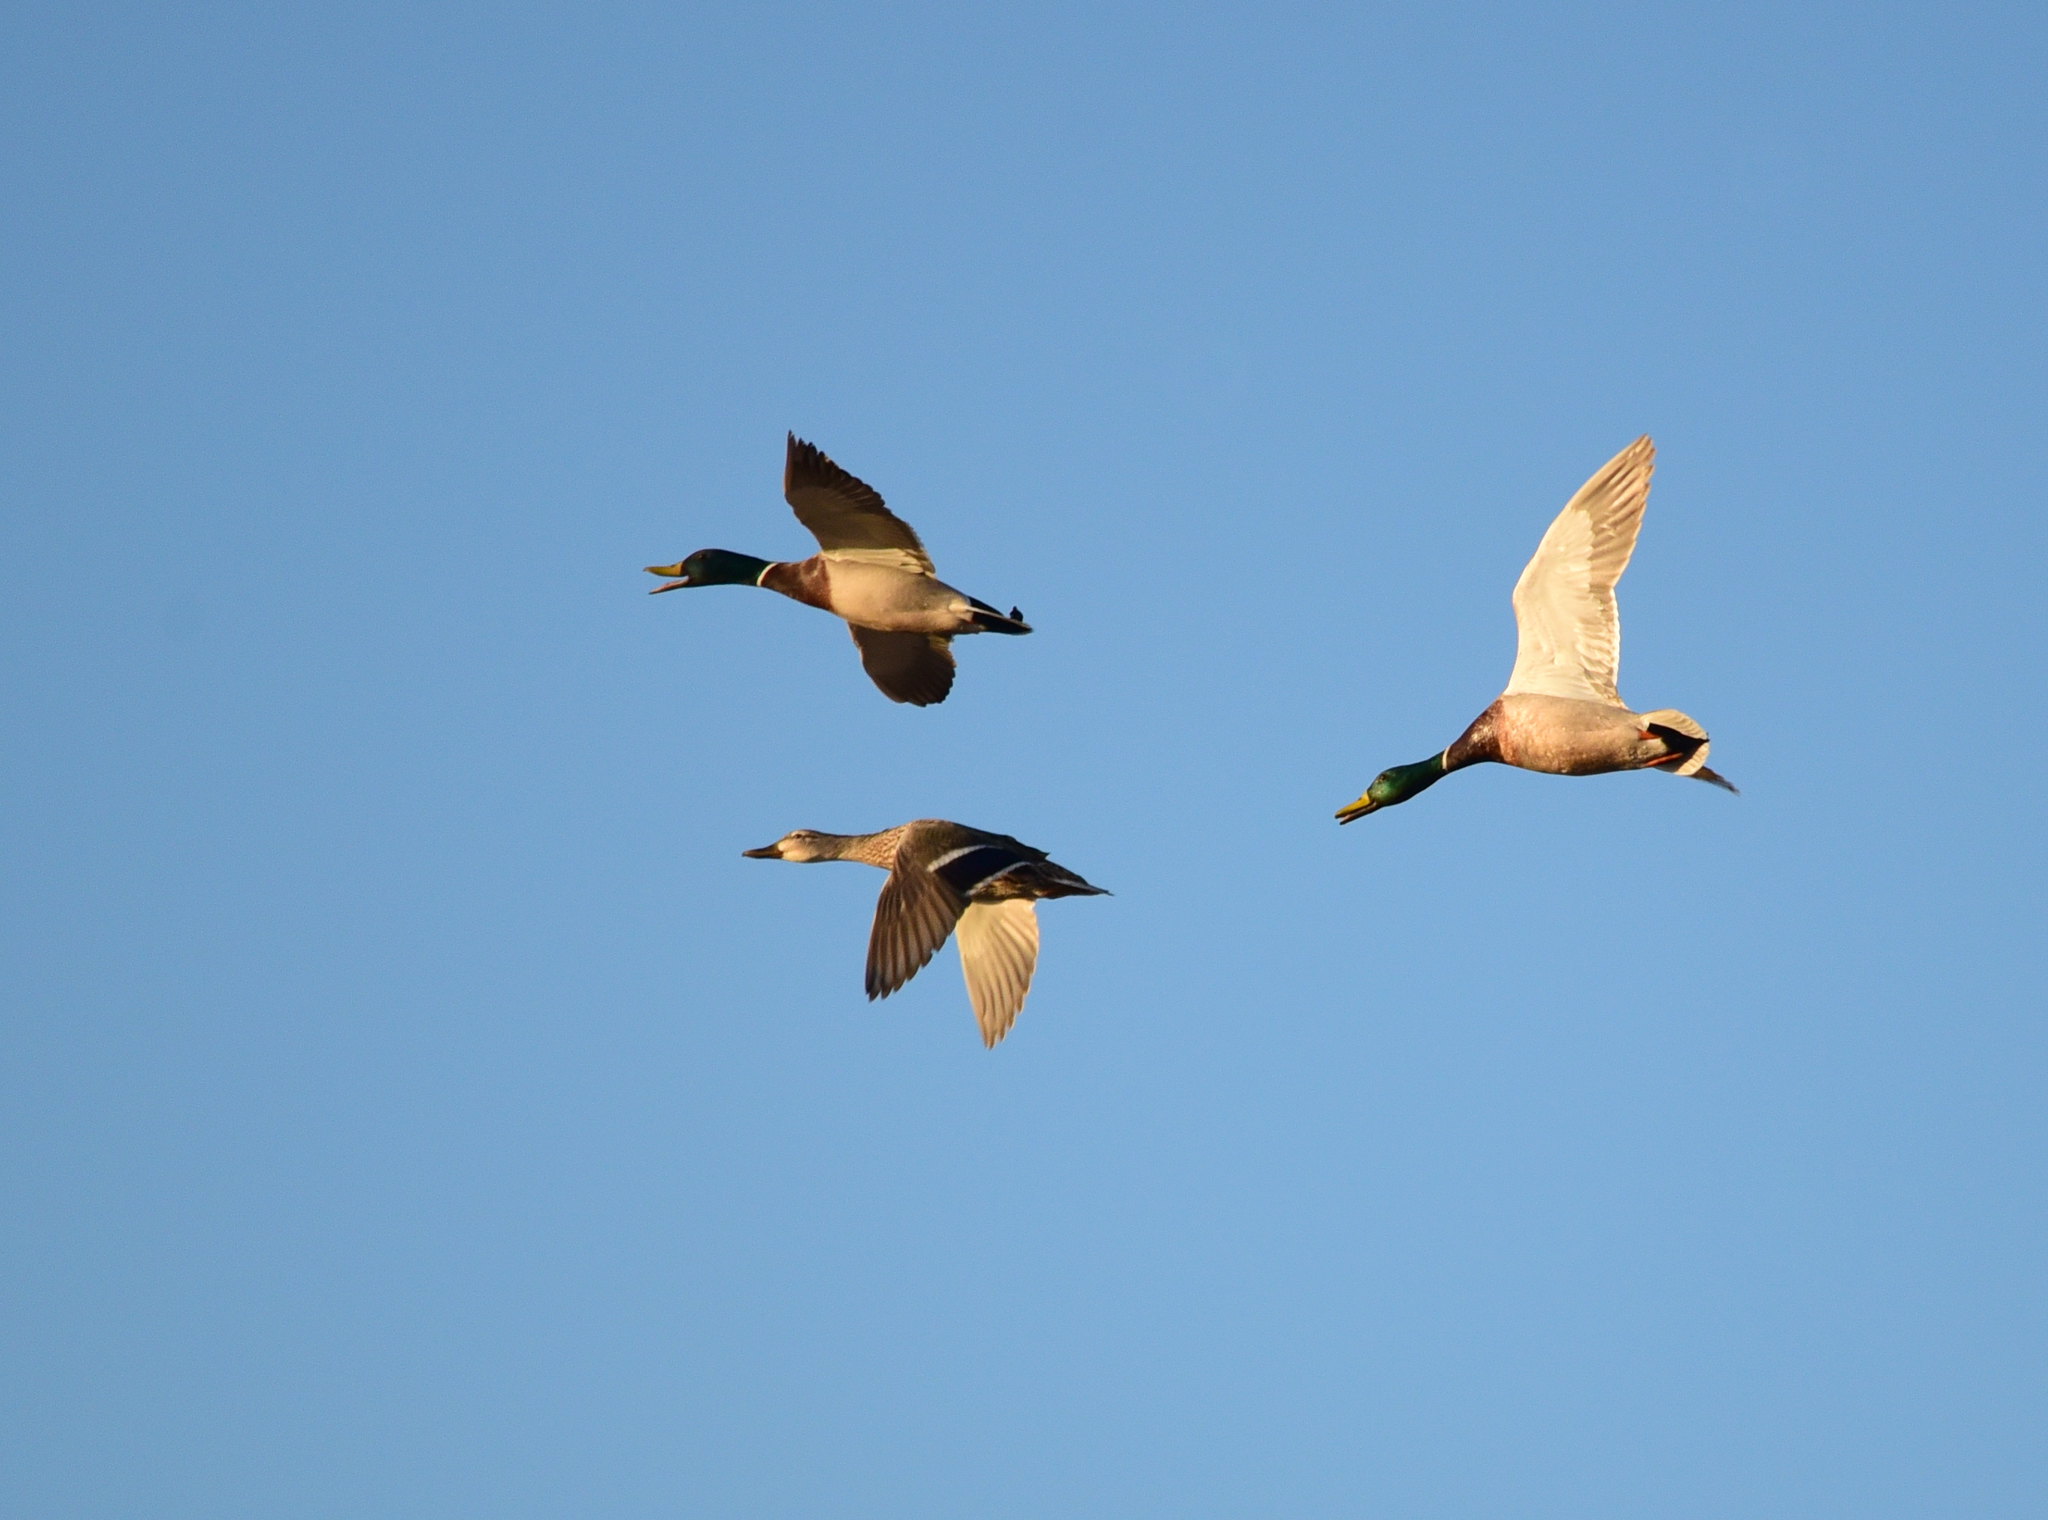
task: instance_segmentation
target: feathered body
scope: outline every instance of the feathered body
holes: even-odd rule
[[[655,592],[712,584],[749,584],[772,590],[846,620],[870,678],[892,700],[922,706],[944,701],[956,674],[950,639],[983,631],[1020,635],[1032,631],[1014,608],[1008,616],[940,581],[916,531],[888,509],[878,493],[792,433],[787,440],[784,495],[798,518],[820,543],[820,552],[802,561],[774,562],[722,550],[702,550],[675,565],[647,567],[651,573],[674,578]]]
[[[1637,542],[1654,467],[1654,444],[1645,436],[1614,457],[1579,490],[1554,521],[1516,584],[1513,600],[1518,629],[1518,656],[1506,690],[1440,756],[1382,772],[1365,794],[1336,815],[1344,823],[1408,799],[1450,772],[1475,763],[1498,762],[1549,774],[1577,776],[1657,767],[1736,790],[1705,764],[1710,746],[1705,728],[1675,708],[1636,713],[1621,700],[1617,687],[1621,629],[1614,591]]]
[[[958,938],[965,979],[986,1046],[992,1047],[1008,1033],[1027,996],[1035,970],[1039,939],[1034,904],[1038,899],[1106,894],[1040,851],[1013,838],[944,820],[922,819],[870,834],[842,835],[802,829],[746,856],[803,862],[852,861],[888,870],[871,931],[865,985],[870,1000],[890,996],[923,968],[949,936]]]
[[[1573,698],[1521,693],[1498,697],[1444,753],[1445,772],[1488,760],[1548,774],[1580,776],[1654,767],[1688,759],[1705,746],[1704,734],[1695,736],[1666,725],[1677,713],[1637,714],[1619,706]]]

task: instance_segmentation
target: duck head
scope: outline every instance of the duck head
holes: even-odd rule
[[[1377,776],[1361,797],[1334,814],[1340,824],[1347,824],[1382,808],[1406,801],[1441,778],[1446,772],[1444,756],[1440,755],[1422,762],[1389,768]]]
[[[838,858],[832,847],[840,837],[800,828],[767,846],[741,852],[745,858],[776,859],[805,863]]]
[[[646,567],[648,574],[674,578],[652,590],[651,594],[704,585],[756,585],[771,563],[762,559],[719,549],[698,550],[683,561],[671,565]]]

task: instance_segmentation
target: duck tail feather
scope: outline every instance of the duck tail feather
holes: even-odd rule
[[[1740,795],[1739,788],[1715,771],[1703,765],[1689,773],[1694,779],[1706,782],[1726,790],[1733,794]]]
[[[1670,752],[1681,754],[1685,757],[1678,765],[1671,767],[1671,775],[1693,776],[1705,768],[1710,749],[1707,731],[1693,717],[1674,709],[1663,709],[1641,714],[1642,720],[1648,729],[1664,739]]]
[[[1015,635],[1025,635],[1033,631],[1030,625],[1022,620],[1014,608],[1008,616],[985,604],[974,601],[969,616],[977,631]]]

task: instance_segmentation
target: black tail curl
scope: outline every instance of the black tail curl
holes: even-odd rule
[[[1015,635],[1029,634],[1033,631],[1030,625],[1024,621],[1020,612],[1015,606],[1007,616],[995,608],[976,599],[969,598],[972,609],[971,619],[979,631]]]

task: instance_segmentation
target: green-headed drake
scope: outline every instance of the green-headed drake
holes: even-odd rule
[[[1708,767],[1709,737],[1700,723],[1673,708],[1636,713],[1621,700],[1616,687],[1621,635],[1614,589],[1630,559],[1639,533],[1654,468],[1654,444],[1646,435],[1615,456],[1578,491],[1549,528],[1516,585],[1512,598],[1520,636],[1517,659],[1505,691],[1441,755],[1383,771],[1361,797],[1335,814],[1341,824],[1407,800],[1455,769],[1490,760],[1544,773],[1574,776],[1654,768],[1736,789]]]
[[[801,862],[856,861],[889,871],[877,905],[867,956],[866,989],[870,1000],[887,997],[911,980],[951,935],[957,939],[966,983],[985,1045],[991,1048],[1007,1035],[1030,990],[1039,947],[1035,900],[1106,893],[1017,839],[942,820],[923,819],[871,834],[848,836],[797,829],[770,846],[743,852],[747,857]]]
[[[702,549],[677,564],[647,567],[651,574],[673,578],[654,592],[709,585],[758,585],[845,619],[870,679],[892,701],[924,706],[945,700],[956,670],[949,640],[958,635],[988,632],[1021,635],[1032,631],[1014,607],[1008,616],[938,580],[931,559],[913,528],[889,511],[878,493],[791,432],[787,442],[784,494],[799,520],[818,540],[821,552],[803,561],[776,562],[718,549]]]

